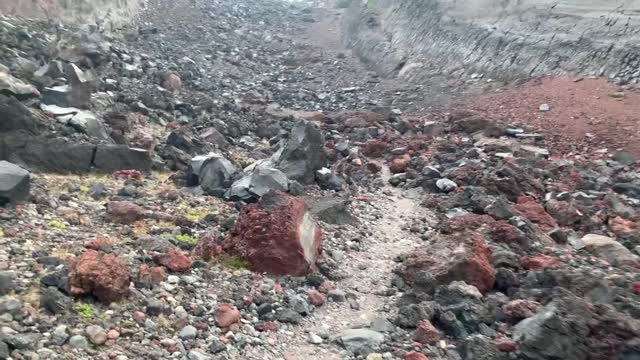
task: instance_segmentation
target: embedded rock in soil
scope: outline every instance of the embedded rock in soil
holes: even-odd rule
[[[94,165],[98,170],[111,173],[120,170],[126,170],[133,169],[145,172],[149,172],[151,169],[152,161],[149,151],[141,149],[133,148],[123,145],[98,145],[96,149],[94,160]]]
[[[258,203],[246,206],[242,211],[234,228],[225,241],[225,247],[228,251],[237,254],[246,260],[252,270],[278,275],[304,275],[315,267],[316,260],[321,250],[321,244],[322,236],[320,227],[313,221],[303,200],[285,194],[272,191],[264,195]]]
[[[454,281],[463,281],[478,288],[482,292],[488,291],[493,287],[495,279],[495,271],[491,263],[492,253],[482,236],[476,233],[464,232],[435,238],[429,245],[415,250],[400,267],[398,272],[409,285],[416,285],[417,275],[423,273],[430,273],[438,284],[447,284]]]
[[[350,329],[344,331],[340,334],[339,339],[344,348],[354,354],[365,356],[375,351],[375,350],[384,340],[384,335],[375,331],[367,329]]]
[[[237,171],[236,167],[228,160],[221,155],[213,153],[207,155],[194,157],[191,163],[191,170],[193,175],[197,177],[197,181],[205,192],[211,195],[215,195],[220,196],[224,194],[226,188],[229,186],[233,176]]]
[[[250,170],[232,184],[230,189],[225,193],[225,197],[232,200],[252,200],[260,197],[273,190],[278,191],[287,191],[289,187],[289,180],[285,174],[279,170],[261,165],[257,165],[254,169]]]
[[[10,203],[14,204],[23,202],[27,200],[30,194],[30,173],[19,166],[6,161],[0,161],[0,206]]]
[[[295,124],[289,136],[281,151],[275,154],[272,160],[275,164],[275,167],[283,172],[289,179],[298,181],[303,184],[310,184],[314,182],[316,171],[325,167],[327,161],[324,146],[324,137],[318,126],[311,122],[305,120],[301,120]]]
[[[118,300],[128,293],[131,276],[129,269],[116,255],[100,253],[94,250],[88,250],[81,255],[71,264],[69,276],[69,281],[70,293],[75,296],[88,295],[93,295],[101,301],[107,303]]]
[[[145,210],[139,206],[132,202],[128,201],[112,201],[107,204],[107,219],[112,222],[124,224],[132,224],[139,220],[144,219]]]

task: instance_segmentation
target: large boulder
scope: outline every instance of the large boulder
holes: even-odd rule
[[[368,329],[349,329],[344,331],[340,334],[338,339],[343,347],[350,352],[356,355],[366,356],[374,352],[381,345],[384,340],[384,334]]]
[[[15,204],[26,201],[28,199],[30,190],[30,175],[28,171],[12,163],[5,161],[0,161],[0,206],[9,203]]]
[[[594,255],[603,259],[615,266],[627,267],[631,268],[640,269],[640,258],[614,239],[606,236],[591,234],[587,234],[582,239],[582,243],[584,244],[586,249]]]
[[[106,172],[114,172],[120,170],[128,170],[133,169],[147,172],[151,171],[152,161],[149,151],[141,149],[131,148],[125,145],[98,145],[96,149],[95,155],[93,163],[96,169]]]
[[[69,289],[71,294],[77,296],[88,295],[92,295],[102,302],[109,303],[113,301],[117,301],[128,293],[131,280],[131,274],[127,265],[119,258],[116,255],[101,253],[94,250],[88,250],[81,255],[71,264],[69,276]]]
[[[584,300],[564,291],[554,296],[554,300],[548,304],[537,314],[518,323],[513,330],[513,338],[516,342],[520,351],[518,359],[531,360],[549,360],[553,359],[574,360],[597,359],[618,359],[627,341],[640,337],[640,321],[617,311],[612,307],[603,306],[595,307]]]
[[[252,200],[261,197],[271,190],[285,192],[288,190],[289,180],[284,173],[277,169],[263,165],[256,166],[251,170],[246,170],[243,176],[232,184],[230,188],[225,195],[226,198],[234,200]]]
[[[55,117],[60,123],[73,127],[77,131],[99,139],[108,139],[109,137],[105,127],[101,121],[91,112],[71,107],[62,107],[55,105],[49,105],[41,104],[41,109]]]
[[[478,288],[481,292],[486,292],[493,288],[495,280],[495,270],[492,265],[492,251],[480,234],[467,232],[435,237],[430,245],[415,250],[408,257],[398,270],[401,277],[410,285],[417,285],[420,274],[429,273],[438,284],[447,284],[454,281],[463,281]]]
[[[95,145],[88,143],[74,143],[62,138],[49,138],[41,136],[33,136],[23,131],[0,134],[0,160],[6,160],[19,165],[32,171],[50,172],[59,173],[81,173],[89,171],[92,161]]]
[[[249,205],[243,209],[233,230],[225,240],[225,249],[244,258],[252,270],[277,275],[290,275],[299,276],[309,273],[314,267],[321,250],[322,235],[320,227],[313,221],[305,203],[301,198],[297,198],[280,192],[271,191],[264,195],[258,203]]]
[[[191,166],[192,175],[197,178],[197,181],[205,192],[211,195],[220,196],[224,194],[224,189],[228,188],[233,177],[238,169],[228,160],[221,155],[215,153],[211,153],[203,156],[197,156],[192,159]]]
[[[274,155],[273,160],[275,167],[283,172],[289,179],[298,181],[304,184],[309,184],[313,183],[315,179],[316,171],[323,168],[327,163],[326,154],[324,148],[324,137],[318,126],[311,122],[304,120],[299,120],[292,129],[288,139],[280,151]]]
[[[14,97],[0,94],[0,132],[4,133],[11,131],[22,130],[31,133],[36,133],[38,129],[38,124],[30,110]]]

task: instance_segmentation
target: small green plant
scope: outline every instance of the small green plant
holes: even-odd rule
[[[0,229],[0,238],[4,237],[4,230],[1,226]]]
[[[80,186],[80,189],[79,187],[80,192],[85,193],[85,194],[89,192],[90,190],[91,189],[87,186],[83,185],[84,186]]]
[[[50,222],[49,223],[49,227],[55,228],[58,229],[66,229],[67,225],[62,222],[58,221],[52,221]]]
[[[223,255],[218,258],[218,262],[224,267],[228,269],[237,270],[246,269],[247,267],[247,262],[243,259],[239,257],[235,256]]]
[[[82,318],[87,320],[95,318],[96,316],[93,306],[90,304],[81,302],[74,305],[74,309],[78,315]]]
[[[186,234],[180,234],[175,236],[175,239],[178,241],[192,245],[193,245],[197,244],[198,240],[198,239],[193,236]]]
[[[347,8],[351,5],[353,0],[338,0],[336,3],[336,8],[338,8],[342,9]]]

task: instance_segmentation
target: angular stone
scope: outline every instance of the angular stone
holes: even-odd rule
[[[315,267],[316,260],[320,252],[322,236],[320,227],[313,221],[303,200],[282,193],[270,192],[263,196],[257,204],[252,204],[244,207],[234,228],[225,241],[225,248],[245,259],[252,270],[278,275],[293,275],[300,276],[305,274]]]
[[[11,96],[6,96],[0,93],[0,132],[7,132],[21,130],[34,134],[38,131],[38,123],[31,111],[15,98]]]
[[[239,322],[241,318],[241,313],[230,305],[228,304],[220,304],[217,309],[215,313],[215,320],[217,325],[221,328],[227,328],[234,324]]]
[[[0,92],[4,93],[8,93],[17,97],[22,98],[36,97],[40,96],[40,94],[36,87],[16,78],[8,73],[4,71],[0,71]]]
[[[192,263],[189,257],[185,254],[175,249],[170,249],[169,251],[163,254],[159,254],[154,256],[153,258],[155,262],[166,267],[170,270],[174,272],[184,272],[188,271],[191,267]]]
[[[262,196],[271,191],[280,191],[284,192],[288,190],[289,181],[284,173],[276,169],[264,166],[258,166],[250,171],[245,173],[241,178],[233,183],[225,195],[226,198],[234,200],[251,200]]]
[[[15,204],[24,202],[29,198],[30,192],[30,173],[19,166],[6,161],[0,161],[0,206],[1,206],[7,203]]]
[[[384,340],[384,335],[375,331],[367,329],[350,329],[342,332],[338,338],[343,347],[353,354],[366,356],[374,351]]]
[[[454,281],[463,281],[478,288],[482,292],[486,292],[493,288],[495,277],[495,271],[491,263],[492,253],[485,241],[479,234],[471,233],[461,233],[448,236],[442,236],[432,241],[430,246],[416,249],[400,267],[399,272],[403,279],[412,286],[416,285],[417,275],[421,273],[430,273],[438,284],[447,284]]]
[[[132,148],[124,145],[98,145],[96,151],[93,163],[96,169],[102,171],[111,173],[120,170],[138,170],[144,172],[149,172],[151,169],[152,162],[150,154],[147,150]]]
[[[305,120],[301,120],[296,123],[292,129],[288,139],[281,150],[273,156],[273,161],[276,168],[280,170],[290,179],[298,181],[303,184],[310,184],[314,182],[316,170],[323,168],[326,164],[326,155],[324,147],[324,137],[318,126],[311,122]]]
[[[115,301],[123,297],[128,293],[131,276],[129,269],[118,257],[112,254],[108,254],[100,253],[94,250],[88,250],[74,260],[70,267],[69,279],[70,293],[75,296],[88,295],[93,295],[99,300],[103,302],[108,303]]]
[[[216,195],[220,196],[224,193],[224,189],[228,187],[233,177],[237,171],[236,167],[228,160],[221,155],[213,153],[207,155],[194,157],[191,164],[192,173],[197,176],[199,184],[205,192],[211,195]]]

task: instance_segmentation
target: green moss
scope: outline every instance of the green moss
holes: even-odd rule
[[[235,256],[232,256],[224,255],[218,258],[218,262],[224,267],[228,269],[237,270],[246,269],[247,267],[247,262],[243,259],[239,257]]]
[[[48,225],[53,228],[60,229],[66,229],[67,225],[62,222],[58,221],[50,221]]]
[[[74,309],[78,316],[79,316],[84,319],[92,319],[96,317],[96,315],[93,306],[90,304],[81,302],[74,305]]]
[[[197,244],[198,240],[198,239],[193,236],[186,234],[180,234],[175,236],[175,239],[181,242],[182,242],[193,245]]]
[[[4,231],[2,227],[0,227],[0,238],[4,237]]]
[[[85,193],[85,194],[89,192],[90,188],[87,186],[82,185],[84,186],[80,186],[80,192]]]

